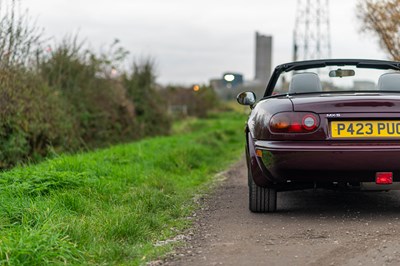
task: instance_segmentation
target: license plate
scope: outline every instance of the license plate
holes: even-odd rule
[[[392,138],[400,137],[400,121],[392,120],[386,120],[378,121],[331,121],[331,134],[332,138],[364,138],[383,137],[387,138],[394,137]]]

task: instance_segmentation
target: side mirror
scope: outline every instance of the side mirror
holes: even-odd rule
[[[243,92],[237,95],[237,102],[242,105],[249,105],[251,107],[255,104],[256,100],[256,95],[252,92]]]

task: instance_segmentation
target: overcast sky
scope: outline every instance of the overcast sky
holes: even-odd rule
[[[151,56],[157,61],[158,82],[165,84],[169,83],[180,84],[206,83],[211,78],[221,76],[223,72],[232,71],[243,73],[246,79],[252,79],[254,75],[254,31],[273,36],[273,66],[292,60],[292,41],[297,0],[246,0],[110,0],[22,0],[22,8],[28,8],[30,16],[37,20],[37,26],[45,29],[45,35],[60,39],[67,34],[79,32],[79,36],[88,40],[91,46],[98,49],[112,43],[114,39],[118,38],[131,55],[136,57]],[[368,58],[379,59],[386,58],[385,54],[381,52],[376,39],[370,36],[359,34],[359,24],[355,15],[356,0],[330,0],[330,7],[332,58]]]

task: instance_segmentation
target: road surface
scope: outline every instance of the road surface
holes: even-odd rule
[[[226,178],[218,187],[213,194],[208,196],[202,205],[202,209],[195,214],[195,228],[187,234],[191,238],[185,241],[184,247],[178,248],[175,254],[161,264],[166,265],[355,265],[400,265],[400,192],[340,192],[325,190],[308,190],[278,193],[278,212],[271,214],[253,214],[248,209],[248,193],[245,161],[242,160],[225,173]]]

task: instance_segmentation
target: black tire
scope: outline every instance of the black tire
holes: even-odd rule
[[[260,213],[268,213],[275,212],[277,208],[277,191],[274,189],[267,188],[256,185],[252,178],[249,178],[249,207],[250,211]]]

